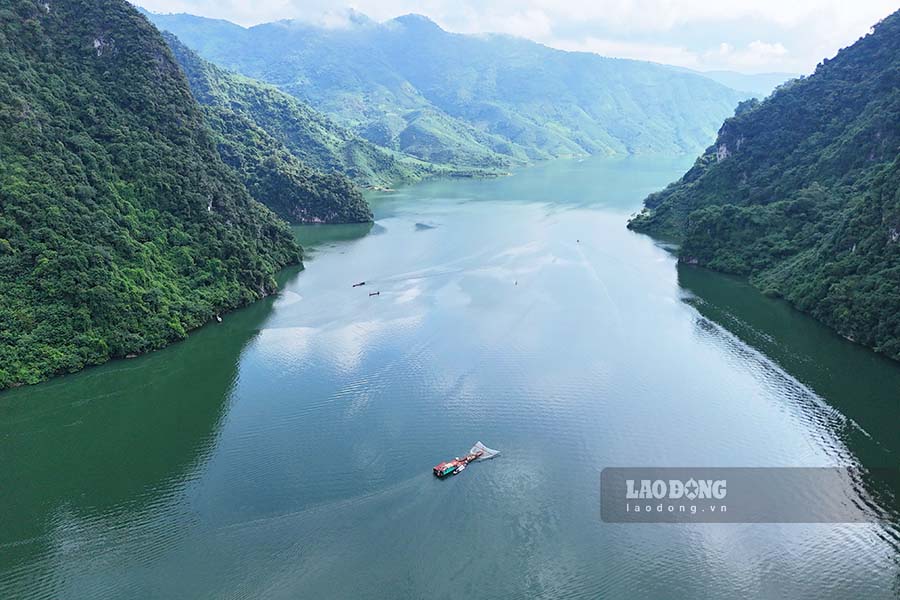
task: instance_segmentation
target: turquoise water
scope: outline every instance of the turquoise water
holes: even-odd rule
[[[676,177],[690,162],[680,158],[549,162],[497,180],[440,180],[373,196],[375,225],[297,228],[309,254],[305,270],[285,271],[281,292],[163,351],[0,395],[0,598],[582,598],[615,597],[676,598],[896,598],[900,579],[897,525],[853,524],[605,524],[599,517],[599,473],[605,466],[896,466],[900,450],[897,433],[900,369],[735,279],[677,265],[667,250],[623,226],[645,195]],[[431,466],[465,451],[478,439],[504,453],[449,480],[434,479]]]

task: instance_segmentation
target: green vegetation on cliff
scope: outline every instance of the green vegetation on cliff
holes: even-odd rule
[[[769,294],[781,296],[847,337],[900,360],[900,11],[877,25],[873,32],[820,65],[812,76],[786,84],[762,103],[746,102],[721,127],[717,140],[679,181],[645,199],[646,209],[628,224],[634,230],[681,240],[681,260],[744,275]]]
[[[252,197],[218,155],[212,135],[180,69],[156,29],[123,0],[68,0],[64,2],[17,0],[0,6],[0,319],[0,388],[39,380],[113,358],[155,349],[182,337],[220,311],[243,305],[273,291],[277,269],[300,260],[300,251],[286,225]]]
[[[207,122],[215,133],[217,146],[224,161],[234,169],[253,197],[290,222],[300,223],[309,222],[342,223],[371,221],[372,214],[360,190],[346,176],[335,171],[324,172],[308,167],[305,159],[320,164],[331,159],[340,168],[340,145],[331,143],[335,138],[324,119],[315,119],[315,115],[297,102],[272,88],[223,70],[199,58],[170,33],[165,32],[163,36],[186,75],[193,94],[203,107]]]
[[[396,144],[386,143],[382,147],[351,132],[303,102],[271,85],[225,70],[199,57],[170,32],[162,33],[187,76],[193,94],[203,107],[213,128],[219,135],[220,148],[226,159],[242,172],[251,190],[257,187],[250,179],[258,171],[265,171],[273,175],[287,171],[299,171],[298,161],[310,169],[324,173],[338,172],[359,185],[367,187],[387,187],[400,183],[407,183],[433,176],[493,176],[500,173],[493,169],[453,166],[449,157],[422,152],[431,162],[403,153]],[[359,220],[361,212],[351,207],[360,206],[358,197],[344,203],[345,221]],[[257,197],[291,221],[297,218],[278,209],[276,198]],[[330,186],[345,187],[349,185],[339,177],[333,177],[319,186],[327,190]],[[260,163],[260,158],[275,156],[275,173]],[[314,196],[309,200],[314,204],[323,202]],[[303,177],[309,180],[316,176],[307,174]],[[423,136],[419,143],[427,143]]]

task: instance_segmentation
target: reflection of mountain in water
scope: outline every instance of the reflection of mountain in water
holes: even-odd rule
[[[134,361],[119,361],[38,386],[16,390],[0,396],[0,434],[3,458],[0,462],[0,478],[7,493],[0,492],[0,513],[4,522],[0,531],[0,579],[34,578],[23,569],[40,555],[61,551],[54,546],[54,530],[72,523],[110,525],[111,515],[136,514],[154,510],[168,498],[180,492],[198,466],[205,461],[215,443],[241,352],[271,310],[271,299],[226,316],[223,324],[208,326],[191,335],[191,339]]]
[[[307,250],[324,243],[332,243],[351,241],[362,238],[371,233],[375,234],[383,232],[383,227],[371,222],[357,223],[330,225],[299,225],[294,227],[295,239]]]
[[[722,338],[732,353],[740,353],[742,364],[764,373],[763,380],[778,379],[780,388],[794,390],[790,414],[821,434],[816,437],[824,450],[839,465],[857,464],[868,469],[896,468],[900,452],[900,438],[896,434],[896,424],[900,416],[897,394],[900,389],[900,370],[888,360],[837,336],[834,332],[790,307],[787,303],[765,297],[745,281],[689,266],[678,266],[679,285],[696,295],[687,299],[705,318],[697,322],[697,332]],[[878,480],[865,481],[868,492],[878,497],[882,507],[900,515],[900,480],[881,471]],[[720,326],[764,355],[757,355],[716,327]]]

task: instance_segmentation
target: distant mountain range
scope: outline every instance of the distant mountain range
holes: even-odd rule
[[[776,87],[801,76],[800,74],[774,72],[770,73],[748,74],[731,71],[718,70],[710,71],[689,71],[711,79],[728,87],[762,99],[772,93]]]
[[[633,229],[681,241],[680,260],[747,276],[766,293],[783,298],[837,330],[841,334],[900,361],[900,11],[875,26],[873,32],[820,65],[813,74],[780,87],[765,102],[747,101],[720,128],[717,139],[680,180],[645,199],[646,210],[629,223]]]
[[[219,135],[220,148],[226,161],[245,174],[245,182],[258,191],[257,198],[291,221],[315,220],[329,222],[356,220],[369,213],[356,189],[339,182],[343,176],[362,186],[375,187],[414,181],[428,176],[489,174],[476,171],[462,171],[432,164],[377,146],[342,127],[325,115],[273,86],[225,70],[199,57],[170,32],[162,32],[188,80],[193,95],[204,108],[209,123]],[[319,185],[298,194],[303,186],[289,185],[281,189],[282,200],[275,200],[271,186],[260,178],[276,175],[285,182],[284,175],[289,171],[293,173],[287,178],[299,182],[327,176],[331,184],[337,185],[333,197],[316,197],[324,187]],[[277,163],[275,170],[268,168]]]
[[[568,155],[696,152],[707,146],[719,124],[749,94],[726,87],[702,75],[656,64],[555,50],[527,40],[500,35],[461,35],[447,32],[423,16],[409,15],[379,24],[357,13],[346,27],[328,29],[292,20],[245,28],[231,23],[188,15],[147,15],[159,28],[170,31],[204,58],[230,70],[269,83],[324,112],[371,143],[435,164],[498,169],[530,161]]]

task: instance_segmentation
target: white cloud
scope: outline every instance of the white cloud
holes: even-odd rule
[[[185,12],[230,20],[245,25],[287,18],[297,18],[333,27],[343,25],[347,6],[380,21],[411,12],[426,14],[447,30],[467,33],[498,32],[526,37],[556,47],[702,68],[731,69],[749,72],[770,71],[810,71],[822,58],[829,57],[867,32],[870,26],[900,7],[900,0],[737,0],[721,1],[697,0],[183,0],[136,0],[139,5],[156,12]]]
[[[896,0],[859,0],[851,3],[846,0],[739,0],[721,1],[699,0],[594,0],[574,1],[546,0],[525,0],[524,4],[539,6],[553,17],[574,20],[606,21],[617,26],[626,27],[631,31],[664,31],[689,23],[712,23],[720,21],[764,20],[785,28],[803,26],[825,17],[837,29],[857,29],[861,25],[870,24],[900,7]]]
[[[699,55],[683,47],[646,43],[611,40],[590,37],[579,41],[557,40],[550,44],[555,47],[570,51],[591,52],[609,57],[626,58],[655,62],[692,68],[697,68],[701,67]]]
[[[769,43],[758,40],[749,43],[745,48],[737,50],[728,43],[723,42],[717,51],[704,55],[705,66],[715,68],[727,66],[737,70],[760,70],[782,59],[788,55],[788,50],[780,43]]]
[[[695,52],[680,46],[649,44],[592,38],[588,38],[579,42],[558,41],[552,45],[566,50],[592,52],[606,56],[650,61],[701,70],[729,69],[748,72],[768,69],[773,63],[785,57],[789,51],[780,43],[768,43],[757,39],[741,48],[737,48],[726,42],[720,43],[717,47],[701,52]]]
[[[532,39],[542,39],[552,35],[552,22],[545,12],[537,9],[529,9],[505,15],[493,15],[487,20],[482,19],[471,21],[478,26],[469,31],[473,33],[490,32],[504,33]]]

